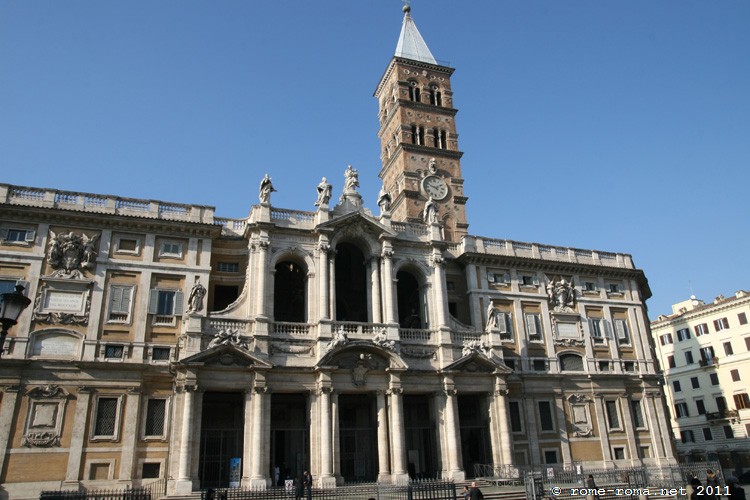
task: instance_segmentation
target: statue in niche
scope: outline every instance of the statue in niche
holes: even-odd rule
[[[356,188],[359,187],[358,175],[358,171],[349,164],[345,172],[345,180],[343,192],[344,195],[354,193],[356,192]]]
[[[493,303],[490,301],[488,305],[487,312],[486,311],[487,321],[485,331],[489,333],[490,331],[498,328],[499,322],[499,316],[498,312],[495,308]]]
[[[382,186],[379,192],[378,197],[377,203],[380,208],[382,214],[390,211],[392,199],[391,195],[385,190],[385,186]]]
[[[189,295],[188,300],[188,308],[186,312],[188,314],[197,313],[203,309],[203,300],[207,292],[206,288],[200,283],[199,279],[197,279]]]
[[[270,203],[271,193],[277,191],[273,186],[271,179],[266,172],[260,184],[259,191],[259,199],[261,203]]]
[[[424,222],[428,224],[434,224],[438,223],[438,208],[437,204],[431,196],[430,196],[424,207],[423,216]]]
[[[321,206],[328,205],[331,197],[332,191],[332,184],[328,183],[326,177],[323,177],[321,181],[317,187],[317,199],[314,205],[317,206]]]
[[[552,307],[554,312],[572,312],[575,305],[575,290],[572,283],[562,278],[558,281],[550,280],[546,287],[548,296],[549,302]]]
[[[51,243],[48,253],[48,261],[50,265],[55,271],[52,277],[75,278],[81,278],[81,270],[91,269],[95,266],[96,254],[95,245],[99,235],[89,237],[85,234],[78,235],[72,232],[56,234],[50,230]]]

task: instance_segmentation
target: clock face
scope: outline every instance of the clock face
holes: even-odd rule
[[[426,194],[436,200],[443,200],[448,194],[448,187],[444,181],[440,177],[434,176],[426,176],[422,182],[422,186]]]

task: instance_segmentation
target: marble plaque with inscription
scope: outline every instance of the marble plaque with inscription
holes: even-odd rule
[[[45,296],[44,307],[45,310],[67,311],[76,312],[82,311],[83,306],[84,294],[80,292],[73,292],[53,290],[48,290]]]

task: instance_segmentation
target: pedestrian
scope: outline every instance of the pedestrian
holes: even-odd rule
[[[468,485],[464,485],[463,492],[462,500],[470,500],[470,497],[471,493]]]
[[[308,500],[312,500],[312,488],[313,480],[311,475],[309,471],[305,471],[303,475],[303,481],[306,494]]]
[[[484,500],[484,498],[483,494],[477,485],[476,481],[474,481],[471,485],[470,493],[469,498],[471,500]]]
[[[745,490],[739,485],[737,478],[733,477],[729,477],[727,481],[728,489],[728,496],[730,500],[746,500]]]
[[[705,494],[705,500],[717,500],[720,493],[720,484],[719,480],[718,475],[714,473],[711,469],[707,469],[707,474]]]
[[[305,479],[304,475],[300,475],[295,481],[295,500],[300,500],[303,498],[304,494],[304,483]]]
[[[690,489],[689,494],[689,500],[703,500],[701,494],[700,498],[698,494],[702,485],[701,481],[698,479],[697,474],[693,472],[689,481],[689,485]]]
[[[593,475],[589,474],[586,480],[587,496],[586,495],[587,500],[599,500],[599,496],[596,492],[597,488]]]

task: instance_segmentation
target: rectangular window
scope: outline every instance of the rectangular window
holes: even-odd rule
[[[116,359],[121,360],[124,356],[124,345],[110,344],[109,345],[105,345],[104,350],[104,359]]]
[[[218,262],[217,267],[217,272],[230,273],[235,273],[239,272],[239,263],[235,262]]]
[[[504,361],[505,365],[509,368],[515,371],[516,367],[515,359],[511,358],[505,358]]]
[[[696,337],[704,335],[709,333],[707,324],[703,323],[705,324],[699,324],[694,327],[694,332],[696,336]]]
[[[744,340],[745,340],[746,348],[747,351],[750,351],[750,337],[745,337]]]
[[[734,434],[733,429],[730,425],[725,425],[724,427],[723,425],[724,434],[725,438],[729,439],[733,439],[734,438]]]
[[[596,341],[594,342],[599,342],[603,341],[603,336],[602,319],[598,318],[588,318],[590,333],[591,337]]]
[[[535,287],[539,285],[539,281],[537,276],[535,275],[521,275],[520,278],[520,285],[523,286],[533,286]]]
[[[163,257],[182,258],[183,249],[182,248],[182,243],[176,242],[162,242],[159,252],[159,257]]]
[[[698,377],[691,377],[691,384],[693,389],[701,388],[700,387],[700,385]]]
[[[686,350],[685,355],[686,364],[689,365],[694,363],[694,360],[693,356],[692,351],[687,351]]]
[[[740,393],[738,394],[734,394],[733,398],[734,400],[735,406],[737,410],[746,409],[750,408],[750,398],[747,393]],[[725,405],[726,408],[726,402]]]
[[[93,437],[104,438],[115,438],[116,436],[119,406],[119,398],[115,397],[98,397],[96,404],[96,412],[94,418],[94,428]]]
[[[737,369],[732,369],[730,372],[732,380],[732,381],[737,382],[741,380],[739,370]]]
[[[636,428],[645,428],[645,422],[642,409],[641,402],[640,400],[631,400],[631,406],[633,422]]]
[[[546,401],[539,401],[538,404],[541,428],[542,431],[554,431],[554,423],[553,421],[551,404]]]
[[[691,338],[690,330],[688,328],[684,328],[677,331],[677,335],[678,341],[682,341],[687,340]]]
[[[629,330],[628,328],[627,321],[623,319],[614,319],[614,326],[619,345],[620,344],[630,344]]]
[[[176,290],[152,289],[150,292],[148,313],[156,316],[154,324],[173,324],[175,316],[182,316],[183,295],[182,291]]]
[[[673,344],[673,339],[672,334],[668,333],[660,336],[660,344],[662,345],[666,345]]]
[[[620,294],[622,293],[622,289],[620,284],[618,283],[608,283],[607,285],[608,289],[608,293],[615,294]]]
[[[557,464],[558,462],[557,454],[557,450],[545,450],[544,452],[544,456],[545,464]]]
[[[707,427],[703,428],[703,436],[705,441],[709,441],[713,440],[711,428]]]
[[[721,319],[714,320],[713,324],[714,324],[715,331],[719,332],[730,327],[729,326],[727,318],[719,318]]]
[[[525,316],[527,331],[530,340],[535,341],[542,341],[542,333],[541,320],[539,314],[526,313]]]
[[[605,406],[608,424],[608,428],[612,430],[621,429],[619,416],[617,408],[617,401],[605,401]]]
[[[673,382],[673,386],[674,392],[681,392],[681,385],[679,380],[674,380]]]
[[[689,417],[689,413],[687,403],[685,402],[677,402],[679,403],[675,403],[675,412],[676,418],[678,418]]]
[[[519,433],[523,432],[522,420],[521,416],[520,407],[519,403],[515,401],[509,401],[509,410],[511,430],[513,432]]]
[[[121,237],[116,240],[115,245],[115,253],[123,254],[138,255],[140,252],[140,240],[135,238],[127,238]]]
[[[731,341],[723,342],[723,346],[725,353],[726,356],[730,356],[734,354],[731,343]]]
[[[165,430],[167,399],[149,399],[147,403],[145,423],[144,424],[144,437],[165,437]]]
[[[496,271],[492,272],[488,272],[487,275],[488,282],[499,285],[505,285],[509,284],[511,280],[509,274],[505,271]]]
[[[719,385],[719,378],[717,373],[712,373],[708,376],[710,376],[711,385],[716,386],[714,385]]]
[[[676,366],[676,364],[675,359],[673,355],[668,355],[670,356],[667,356],[668,367],[671,368],[675,368]]]
[[[614,447],[613,450],[613,454],[615,459],[618,460],[624,460],[625,458],[625,448],[623,447]]]
[[[155,479],[160,477],[160,473],[161,465],[160,463],[154,463],[144,462],[142,466],[142,479]]]
[[[740,325],[744,325],[748,323],[746,313],[743,312],[738,314],[738,320]]]
[[[33,243],[35,239],[35,230],[12,228],[0,229],[0,239],[7,243]]]
[[[600,373],[601,372],[607,372],[611,371],[611,363],[608,361],[599,361],[598,364]]]
[[[130,319],[133,295],[135,286],[129,285],[111,285],[109,292],[109,303],[108,322],[117,323],[128,323]]]
[[[699,399],[695,401],[697,410],[698,415],[702,415],[706,414],[706,411],[704,401],[701,399]]]
[[[532,369],[535,371],[547,372],[547,360],[545,359],[535,359],[533,360],[532,361]]]
[[[718,412],[722,412],[726,410],[727,409],[727,405],[726,400],[724,396],[716,396],[715,401],[717,406],[717,410]],[[736,400],[735,398],[735,402],[736,404]]]
[[[702,364],[705,365],[712,364],[715,356],[714,350],[712,346],[701,347],[700,352]]]
[[[500,338],[504,340],[509,340],[513,338],[513,331],[511,314],[504,312],[497,312],[497,323],[496,327],[500,334]]]
[[[695,441],[694,432],[691,430],[685,430],[680,432],[681,436],[681,442],[684,443],[694,443]]]
[[[592,281],[584,281],[582,287],[583,291],[586,292],[597,292],[598,288],[596,283]]]
[[[152,350],[152,355],[151,357],[152,361],[170,361],[171,348],[167,347],[154,347]]]

